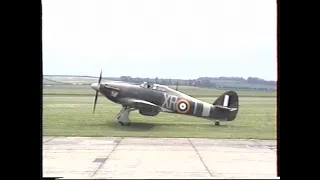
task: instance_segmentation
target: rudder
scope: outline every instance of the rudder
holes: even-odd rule
[[[238,94],[234,91],[228,91],[219,96],[219,97],[213,104],[216,108],[220,109],[220,111],[219,116],[226,119],[227,121],[231,121],[235,119],[238,113],[239,107],[239,99]]]

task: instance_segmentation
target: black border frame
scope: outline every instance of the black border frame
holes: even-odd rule
[[[276,0],[277,4],[277,71],[278,75],[277,84],[277,176],[280,177],[280,0]]]
[[[11,12],[12,16],[5,16],[5,18],[14,17],[8,24],[3,26],[4,34],[13,32],[12,36],[6,34],[7,41],[3,44],[7,47],[12,47],[13,51],[5,51],[9,58],[3,58],[4,62],[9,63],[9,65],[3,65],[4,72],[11,71],[5,74],[8,80],[7,84],[10,84],[10,87],[4,86],[3,90],[7,93],[6,96],[10,99],[6,102],[8,110],[14,111],[11,114],[7,110],[7,115],[12,117],[7,130],[12,132],[11,138],[7,136],[2,139],[10,138],[14,140],[8,140],[4,147],[5,152],[8,148],[11,154],[13,149],[18,150],[19,155],[16,154],[12,157],[18,160],[24,159],[24,161],[30,164],[35,163],[36,158],[40,165],[38,171],[35,171],[34,166],[30,171],[23,167],[17,167],[12,169],[22,171],[18,173],[10,173],[14,176],[18,175],[27,176],[34,172],[35,180],[40,174],[40,179],[43,179],[42,162],[42,80],[43,76],[42,67],[42,2],[39,0],[40,4],[36,4],[35,1],[28,1],[29,7],[22,2],[20,6],[15,5]],[[278,56],[278,71],[277,94],[277,164],[277,172],[280,177],[280,0],[277,0],[278,14],[277,38],[278,42],[277,50]],[[27,145],[16,144],[18,138]],[[22,134],[16,138],[17,132]],[[28,104],[33,101],[37,102],[34,104]],[[12,101],[12,96],[17,99]],[[21,25],[15,28],[14,25]],[[18,51],[16,47],[21,47]],[[14,149],[13,145],[18,145]],[[19,55],[22,57],[14,57]],[[34,111],[30,110],[34,107]],[[21,118],[17,117],[21,114]],[[25,116],[31,116],[28,118]]]

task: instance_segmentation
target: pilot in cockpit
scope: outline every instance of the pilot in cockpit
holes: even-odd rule
[[[148,82],[143,82],[141,86],[145,88],[151,89],[150,88],[152,87],[151,84],[147,83]]]

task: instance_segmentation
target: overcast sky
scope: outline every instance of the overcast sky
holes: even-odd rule
[[[276,0],[271,0],[43,0],[43,71],[44,75],[53,74],[88,75],[98,76],[102,68],[104,76],[119,76],[126,75],[136,77],[180,78],[185,79],[203,77],[231,76],[244,77],[252,76],[272,80],[277,80],[277,44],[276,31],[277,23]]]

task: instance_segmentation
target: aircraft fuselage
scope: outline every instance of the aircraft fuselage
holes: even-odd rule
[[[169,88],[170,89],[157,88],[159,89],[146,88],[136,85],[121,83],[117,83],[107,84],[99,86],[99,92],[111,101],[122,105],[122,100],[126,99],[126,98],[142,100],[152,103],[164,109],[168,110],[168,113],[175,113],[192,116],[213,120],[226,120],[225,112],[228,110],[224,109],[217,108],[213,105],[199,100]],[[233,120],[232,118],[228,120]]]

